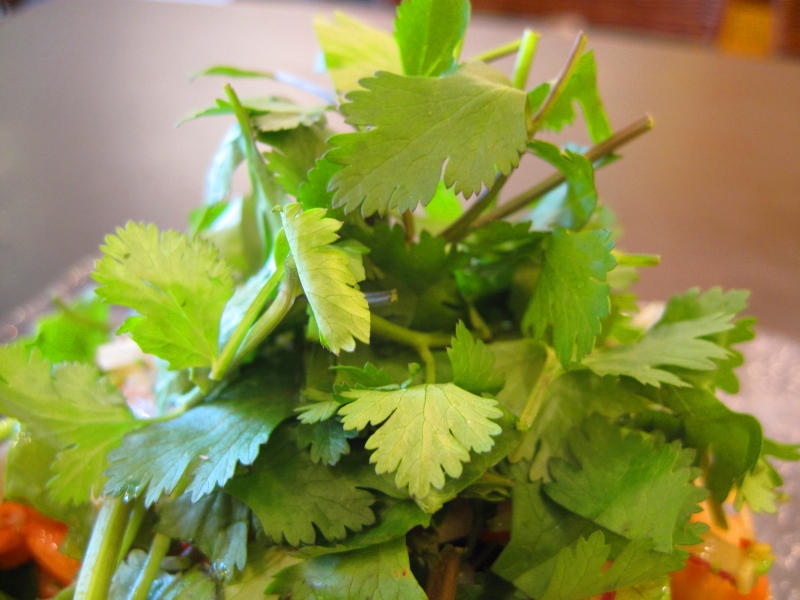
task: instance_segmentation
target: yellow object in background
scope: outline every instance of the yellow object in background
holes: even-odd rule
[[[772,24],[772,18],[771,2],[763,0],[727,0],[716,44],[723,51],[735,54],[744,54],[756,56],[764,56],[768,55],[772,46],[771,36]]]

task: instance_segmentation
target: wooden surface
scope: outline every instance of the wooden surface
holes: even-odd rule
[[[331,5],[294,2],[206,6],[152,2],[104,2],[59,0],[17,14],[0,26],[0,314],[47,286],[69,265],[97,248],[105,234],[128,219],[153,221],[162,226],[182,228],[188,211],[200,201],[206,163],[229,120],[209,119],[173,128],[175,121],[190,110],[208,105],[221,94],[222,79],[207,79],[188,84],[184,76],[212,64],[228,63],[247,68],[287,70],[325,85],[324,77],[312,72],[316,49],[310,22],[316,13],[330,14]],[[684,46],[590,31],[590,43],[598,58],[601,90],[613,126],[618,129],[649,111],[656,119],[656,130],[627,148],[624,159],[598,172],[600,196],[617,211],[626,231],[621,244],[628,251],[661,253],[662,266],[644,271],[639,290],[646,299],[658,299],[694,285],[752,288],[752,311],[764,327],[800,338],[800,64],[744,60]],[[525,19],[476,18],[465,48],[465,57],[516,37],[522,27],[537,25]],[[575,32],[545,27],[530,83],[556,76]],[[520,176],[507,187],[510,196],[549,172],[525,158]],[[235,84],[242,96],[280,92],[307,99],[302,93],[250,80]],[[346,6],[349,13],[389,28],[390,13]]]

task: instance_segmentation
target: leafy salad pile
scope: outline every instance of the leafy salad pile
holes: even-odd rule
[[[298,600],[580,599],[633,585],[643,598],[666,598],[665,575],[678,569],[707,526],[689,519],[704,498],[720,522],[726,498],[755,511],[774,511],[780,482],[770,458],[798,459],[796,448],[765,439],[755,417],[730,411],[714,393],[737,391],[738,344],[753,337],[744,291],[694,290],[672,297],[655,323],[643,323],[629,287],[658,257],[617,251],[613,216],[597,202],[593,171],[616,159],[615,150],[651,127],[649,118],[612,131],[598,95],[594,57],[581,33],[556,79],[531,87],[526,80],[539,37],[526,30],[520,40],[463,61],[459,55],[470,12],[467,0],[407,0],[398,7],[393,36],[340,14],[315,26],[334,93],[288,75],[214,67],[204,75],[272,78],[311,92],[320,100],[309,107],[278,97],[240,99],[229,85],[213,107],[190,116],[231,115],[235,118],[211,163],[204,206],[192,213],[188,235],[132,222],[107,237],[93,273],[97,288],[39,322],[36,335],[0,349],[0,409],[17,431],[8,455],[5,494],[71,526],[63,551],[83,560],[77,580],[59,595],[83,600],[254,599],[267,596]],[[128,310],[119,331],[139,345],[145,362],[99,369],[94,360],[113,330],[109,304]],[[500,191],[525,154],[552,165],[553,175],[526,192],[500,202]],[[593,147],[558,147],[539,136],[572,123],[580,112]],[[153,402],[132,412],[130,380],[143,377]],[[249,174],[250,193],[234,197],[231,180],[240,165]],[[325,123],[328,112],[341,113],[352,131],[334,134]],[[511,79],[489,63],[516,53]]]

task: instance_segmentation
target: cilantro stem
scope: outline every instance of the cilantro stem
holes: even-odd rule
[[[275,299],[269,307],[253,326],[229,364],[228,370],[234,368],[262,342],[276,327],[291,309],[295,299],[302,290],[296,270],[293,266],[286,264],[285,273]]]
[[[145,600],[155,577],[158,573],[161,562],[168,552],[171,542],[170,537],[160,533],[155,533],[146,559],[144,565],[126,599],[127,600]]]
[[[132,505],[120,546],[118,556],[117,563],[121,562],[127,554],[138,532],[145,515],[146,511],[144,503],[144,496],[140,495],[131,502]]]
[[[76,585],[74,600],[106,600],[111,579],[118,563],[119,551],[131,506],[120,497],[114,497],[106,496],[103,502],[95,522]]]
[[[451,336],[444,333],[436,333],[420,332],[408,329],[390,322],[372,313],[371,318],[371,332],[386,339],[414,348],[417,352],[425,366],[425,383],[435,383],[436,367],[434,357],[430,351],[430,347],[441,347],[448,346],[451,342]]]
[[[548,113],[563,91],[569,80],[575,68],[583,50],[587,42],[587,39],[583,31],[579,31],[566,63],[563,68],[556,81],[551,87],[549,93],[536,113],[532,118],[528,126],[528,130],[529,140],[540,129]]]
[[[496,199],[500,191],[508,180],[508,176],[500,174],[496,179],[495,182],[490,189],[486,190],[461,216],[452,223],[440,234],[446,241],[451,242],[457,241],[464,237],[468,231],[470,226]]]
[[[413,242],[416,232],[415,221],[413,213],[410,211],[406,211],[402,213],[403,226],[404,225],[405,240],[407,244]]]
[[[523,33],[520,46],[518,51],[512,73],[512,85],[517,89],[523,90],[526,86],[529,72],[533,57],[535,53],[538,42],[540,36],[531,30],[526,28]]]
[[[220,380],[228,371],[229,367],[248,332],[262,311],[268,300],[283,277],[285,268],[281,265],[273,272],[250,305],[223,348],[222,352],[214,362],[210,375],[211,380]]]
[[[505,44],[485,51],[469,59],[469,62],[477,61],[490,62],[506,57],[517,52],[521,45],[523,40],[521,38]]]
[[[475,221],[474,228],[479,227],[490,221],[500,220],[522,209],[563,183],[566,178],[558,171],[539,183],[486,213]],[[593,163],[600,159],[612,154],[619,148],[653,128],[653,119],[648,115],[626,127],[588,150],[584,155],[588,159]]]
[[[248,172],[253,194],[262,201],[264,208],[272,208],[283,204],[284,195],[267,169],[264,160],[255,143],[256,136],[251,124],[249,114],[239,101],[238,97],[230,85],[226,84],[224,88],[227,97],[232,107],[244,139],[244,152],[248,168]],[[256,230],[244,236],[245,241],[255,239],[260,240],[264,243],[271,242],[267,238],[264,228],[264,223],[268,224],[271,236],[275,236],[281,228],[280,216],[268,210],[259,211],[255,209],[255,214],[243,215],[243,222],[251,223]],[[269,248],[252,249],[257,250],[263,261]],[[254,270],[259,268],[261,264],[251,265]]]
[[[552,348],[545,346],[546,352],[546,358],[536,382],[529,393],[519,417],[517,424],[518,430],[529,430],[541,406],[546,391],[551,382],[564,373],[564,371]]]

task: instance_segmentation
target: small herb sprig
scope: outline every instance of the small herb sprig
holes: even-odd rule
[[[9,454],[5,493],[71,525],[66,551],[84,559],[77,581],[61,595],[82,600],[313,598],[330,600],[494,598],[578,599],[638,584],[637,593],[663,599],[664,576],[679,568],[705,527],[690,520],[705,497],[722,521],[721,505],[731,494],[754,510],[774,511],[780,480],[769,459],[797,460],[797,448],[764,439],[757,419],[725,408],[714,393],[737,391],[738,344],[753,338],[744,291],[691,290],[670,299],[657,323],[638,324],[636,300],[629,290],[639,268],[657,264],[657,257],[617,251],[612,216],[597,200],[593,171],[617,158],[616,151],[652,127],[649,116],[614,132],[598,96],[594,57],[580,33],[557,78],[529,89],[527,78],[539,37],[527,29],[519,40],[464,61],[459,56],[471,9],[466,0],[406,0],[398,7],[393,36],[340,14],[315,24],[333,93],[289,75],[215,66],[200,75],[271,78],[310,92],[322,101],[307,107],[279,97],[240,99],[229,84],[215,106],[189,116],[232,115],[235,120],[211,162],[204,205],[192,214],[188,235],[131,222],[104,241],[92,295],[42,322],[36,337],[0,349],[0,412],[18,421],[16,440]],[[109,302],[133,311],[118,330],[154,358],[154,409],[148,417],[135,417],[117,385],[126,375],[93,366],[94,349],[105,340]],[[502,189],[526,154],[554,167],[550,178],[502,203]],[[558,147],[540,136],[574,122],[578,107],[592,147]],[[232,176],[240,165],[247,169],[251,190],[242,197],[232,195]],[[329,112],[343,114],[352,131],[334,134],[325,123]],[[517,54],[510,78],[489,64],[507,54]],[[192,544],[193,552],[175,555],[178,541]],[[511,502],[510,524],[499,525]]]

